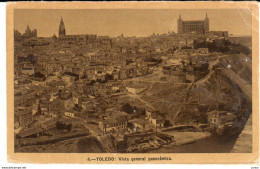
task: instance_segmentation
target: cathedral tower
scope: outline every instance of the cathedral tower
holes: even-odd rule
[[[182,24],[183,24],[181,17],[181,15],[179,15],[179,18],[177,24],[177,30],[178,34],[182,34],[183,32],[183,28]]]
[[[205,33],[208,33],[209,31],[209,19],[207,14],[206,12],[206,17],[204,21],[204,27]]]
[[[59,37],[67,35],[66,34],[65,25],[64,24],[62,16],[61,19],[59,27]]]

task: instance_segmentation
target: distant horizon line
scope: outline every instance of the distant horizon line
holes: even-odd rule
[[[99,34],[93,33],[83,33],[79,34],[81,33],[75,34],[66,34],[69,35],[93,35],[102,36],[106,36],[114,38],[119,37],[123,34],[124,38],[133,37],[145,37],[152,36],[153,34],[157,35],[170,34],[167,32],[169,32],[173,33],[178,34],[177,32],[170,31],[163,33],[153,33],[149,35],[145,35],[141,36],[133,35],[129,36],[128,34],[126,37],[124,33],[122,33],[116,36],[106,35]],[[252,37],[252,35],[240,34],[236,34],[229,33],[229,34],[228,33],[229,37],[246,37],[244,36],[248,37]],[[49,36],[38,36],[36,37],[48,38],[53,37],[53,35],[56,35],[56,37],[60,37],[59,36],[55,34],[57,33],[52,33],[54,34]],[[213,31],[208,31],[211,32],[217,32],[222,30],[211,30]],[[19,31],[19,30],[15,29],[14,30],[14,31],[17,30],[19,33],[24,34]],[[37,29],[36,29],[37,31],[39,30]],[[233,35],[231,36],[230,36],[231,34]],[[34,30],[33,28],[32,30]],[[229,32],[228,30],[227,32]]]
[[[114,36],[105,35],[97,34],[68,34],[68,36],[73,35],[97,35],[97,37],[100,36],[107,36],[112,38],[116,38],[121,36],[122,35]],[[124,36],[124,38],[128,38],[133,37],[142,38],[152,36],[153,34],[150,35],[142,36],[131,35],[133,36]],[[238,35],[234,34],[231,36],[230,35],[229,33],[229,37],[248,37],[252,37],[252,35]],[[53,35],[51,36],[37,36],[37,38],[52,38],[53,36]],[[159,35],[167,34],[169,33],[164,33],[158,34],[160,33],[155,33],[155,35],[156,35],[160,34]],[[56,37],[58,37],[60,36],[57,36],[55,33]],[[179,34],[177,33],[173,32],[176,34]],[[67,36],[66,34],[65,36]]]

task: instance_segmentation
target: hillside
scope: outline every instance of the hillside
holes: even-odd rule
[[[121,102],[125,102],[127,101],[137,106],[145,107],[148,109],[157,109],[163,113],[165,113],[172,122],[177,123],[186,123],[193,122],[195,113],[193,112],[202,112],[205,116],[208,111],[217,110],[224,110],[232,112],[236,114],[242,109],[247,109],[251,110],[252,86],[251,84],[252,78],[252,65],[251,57],[247,57],[244,55],[226,55],[219,57],[219,59],[211,63],[210,71],[206,76],[194,83],[181,83],[170,75],[163,75],[157,72],[157,76],[148,84],[143,84],[149,80],[144,78],[134,82],[138,84],[148,86],[148,88],[144,93],[133,96],[131,95],[124,96]],[[221,69],[218,73],[217,68]]]

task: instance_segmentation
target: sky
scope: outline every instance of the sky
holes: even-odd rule
[[[31,29],[37,29],[38,37],[51,37],[54,33],[58,35],[59,24],[62,16],[64,21],[66,30],[66,34],[70,35],[79,34],[88,34],[107,35],[113,37],[123,34],[126,36],[148,36],[154,33],[159,34],[166,33],[169,31],[177,32],[177,21],[180,13],[183,20],[204,20],[207,12],[209,20],[209,27],[210,31],[229,31],[229,33],[238,36],[251,36],[251,12],[247,9],[239,9],[195,10],[163,9],[15,9],[14,16],[14,28],[23,34],[28,24]]]

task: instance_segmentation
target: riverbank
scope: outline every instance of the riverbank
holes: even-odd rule
[[[178,146],[191,143],[204,139],[205,139],[211,136],[211,133],[207,132],[178,132],[176,131],[172,132],[168,131],[170,132],[165,132],[165,133],[174,137],[174,142],[168,145],[169,146]]]
[[[66,140],[57,142],[55,143],[39,145],[24,146],[18,147],[16,148],[15,152],[24,153],[71,153],[104,153],[103,147],[100,144],[100,143],[95,137],[91,136],[82,136],[84,137],[79,137]]]
[[[216,134],[212,134],[205,132],[171,132],[171,135],[175,136],[175,141],[171,143],[160,146],[159,147],[138,152],[135,151],[131,153],[230,153],[239,135],[228,136],[224,135],[221,136]],[[52,153],[56,152],[71,153],[80,153],[84,152],[93,153],[103,153],[107,151],[102,149],[97,141],[92,143],[94,144],[89,144],[88,145],[89,141],[84,141],[86,144],[78,144],[79,139],[88,138],[91,136],[89,136],[73,139],[63,141],[53,144],[40,145],[28,146],[19,147],[15,152],[41,152]],[[88,146],[84,147],[82,149],[82,145]]]
[[[53,144],[58,142],[75,138],[91,135],[90,134],[89,132],[75,132],[73,133],[69,133],[63,134],[56,136],[44,136],[37,138],[19,138],[15,139],[15,147],[20,146],[27,146],[38,145]]]
[[[196,141],[186,142],[186,144],[177,145],[171,144],[170,145],[161,147],[161,148],[149,151],[146,153],[230,153],[236,141],[238,136],[236,135],[230,136],[222,135],[222,136],[215,134],[210,135],[210,136],[203,139],[203,138]]]
[[[156,148],[146,151],[148,153],[167,153],[168,151],[171,152],[170,150],[173,148],[183,145],[194,143],[199,141],[205,139],[209,138],[211,135],[211,133],[207,132],[183,132],[173,131],[169,131],[167,132],[163,132],[166,134],[174,137],[174,141],[172,143],[165,145],[159,146],[161,147]]]
[[[248,119],[244,128],[240,134],[232,150],[232,153],[252,153],[252,114]]]

